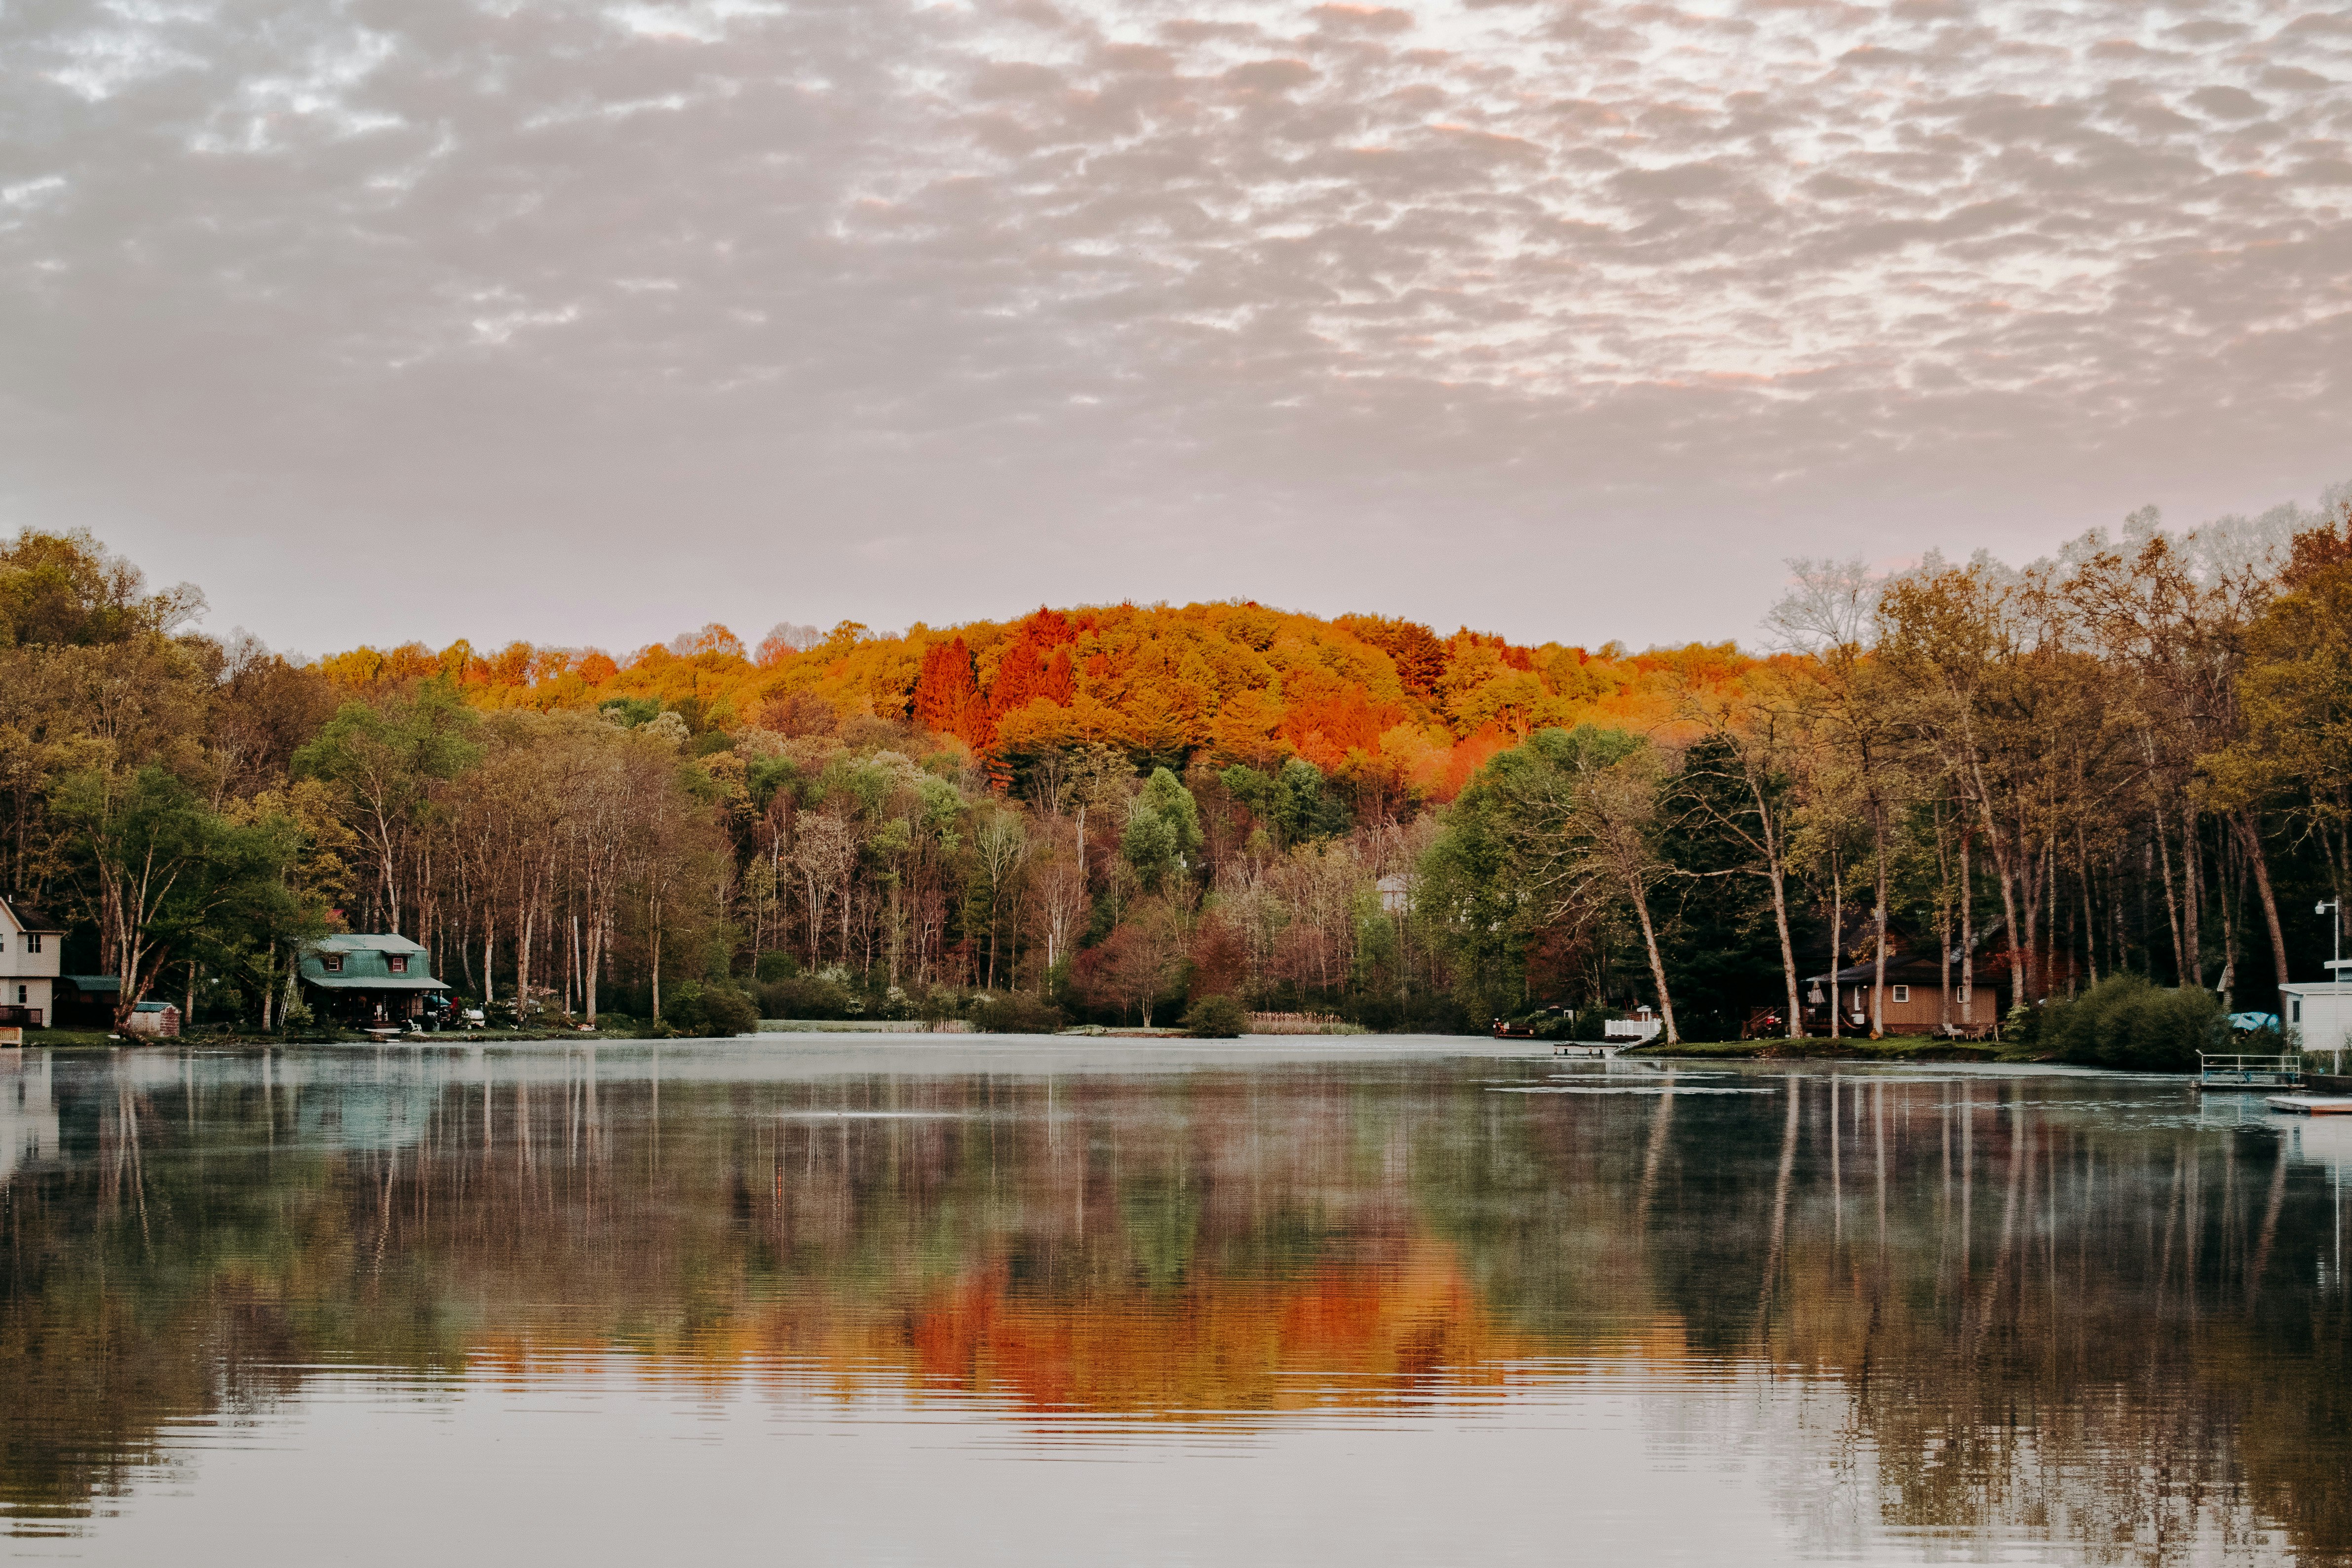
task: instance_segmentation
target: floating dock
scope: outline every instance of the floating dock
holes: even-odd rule
[[[2273,1110],[2309,1115],[2352,1114],[2352,1096],[2333,1096],[2299,1093],[2269,1096],[2264,1103]]]

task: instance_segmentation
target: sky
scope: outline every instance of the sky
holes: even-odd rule
[[[0,527],[87,528],[160,580],[202,586],[212,628],[310,653],[411,639],[633,647],[718,620],[752,641],[774,622],[939,625],[1056,604],[1243,598],[1324,614],[1362,610],[1569,643],[1756,642],[1794,555],[1902,563],[1930,548],[2025,559],[2152,503],[2175,525],[2314,497],[2352,468],[2352,13],[2303,3],[1460,0],[1392,7],[1251,0],[0,0]]]

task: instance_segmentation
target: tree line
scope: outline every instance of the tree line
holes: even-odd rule
[[[157,591],[86,535],[26,532],[0,551],[1,883],[69,924],[67,968],[118,977],[121,1007],[170,994],[194,1017],[270,1030],[305,1023],[289,967],[297,943],[335,927],[412,936],[454,988],[517,1016],[719,1030],[772,1016],[1162,1022],[1208,998],[1390,1028],[1465,1029],[1548,1008],[1568,1030],[1645,1004],[1675,1038],[1850,1026],[1812,998],[1821,975],[1933,957],[1948,1024],[1986,987],[2015,1023],[2116,976],[2210,994],[2221,1008],[2263,1009],[2324,956],[2351,856],[2345,789],[2352,515],[2342,497],[2174,534],[2146,513],[2025,568],[1932,556],[1901,572],[1799,560],[1758,655],[1721,643],[1637,653],[1508,641],[1366,615],[1324,621],[1245,604],[1090,608],[895,636],[782,625],[752,652],[719,627],[618,660],[592,650],[364,649],[307,662],[203,633],[196,590]]]

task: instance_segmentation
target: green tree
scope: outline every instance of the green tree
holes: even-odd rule
[[[367,851],[375,883],[374,896],[381,929],[396,934],[402,930],[405,886],[415,841],[425,819],[435,788],[478,762],[482,749],[470,739],[478,717],[446,680],[433,680],[419,686],[413,697],[394,699],[380,706],[357,701],[346,703],[315,739],[294,756],[297,770],[338,785],[347,800],[351,823]]]
[[[68,776],[58,791],[58,815],[68,829],[86,911],[98,925],[120,986],[115,1022],[123,1030],[165,965],[176,956],[194,957],[206,945],[215,952],[270,938],[297,924],[301,912],[287,883],[287,869],[301,850],[301,835],[291,817],[277,813],[239,824],[211,810],[184,781],[158,766],[129,772],[88,768]]]
[[[1168,768],[1155,768],[1135,799],[1121,842],[1121,852],[1147,891],[1157,891],[1171,873],[1187,873],[1204,841],[1195,799]]]

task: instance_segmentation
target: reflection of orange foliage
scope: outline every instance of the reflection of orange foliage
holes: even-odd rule
[[[925,1385],[994,1396],[1034,1410],[1194,1413],[1380,1404],[1442,1375],[1447,1385],[1501,1383],[1505,1364],[1526,1351],[1488,1319],[1449,1248],[1416,1241],[1386,1263],[1327,1265],[1296,1279],[1209,1279],[1167,1291],[1074,1301],[1031,1297],[1013,1289],[1002,1269],[967,1277],[915,1312],[908,1338],[912,1375]]]

